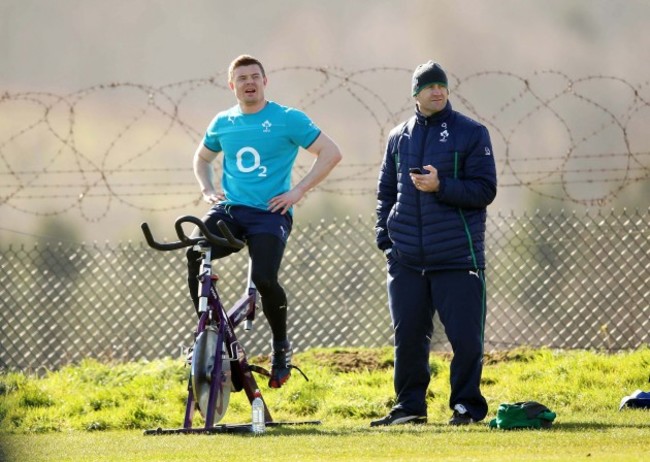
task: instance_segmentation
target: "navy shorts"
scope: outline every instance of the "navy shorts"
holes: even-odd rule
[[[283,215],[278,212],[273,212],[246,206],[233,206],[218,204],[213,206],[203,219],[211,232],[220,235],[216,224],[219,220],[223,220],[228,226],[230,230],[236,238],[243,240],[247,240],[250,236],[258,234],[270,234],[279,238],[285,245],[288,239],[292,229],[293,217],[288,213]]]

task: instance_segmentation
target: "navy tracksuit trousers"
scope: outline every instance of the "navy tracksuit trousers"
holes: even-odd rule
[[[453,357],[450,368],[451,393],[449,403],[451,410],[457,404],[463,404],[475,421],[483,420],[487,413],[487,404],[479,389],[482,371],[484,325],[485,321],[485,280],[483,271],[453,270],[424,272],[403,266],[388,256],[388,290],[389,306],[394,330],[395,356],[394,385],[397,398],[394,408],[418,415],[427,415],[426,391],[430,381],[429,352],[433,330],[433,314],[437,311],[453,351]]]

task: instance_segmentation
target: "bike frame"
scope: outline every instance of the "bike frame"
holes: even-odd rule
[[[191,247],[199,251],[202,256],[201,269],[199,275],[199,310],[200,316],[195,333],[195,338],[216,323],[217,333],[214,366],[210,374],[210,383],[208,405],[205,417],[204,429],[192,429],[193,417],[198,406],[193,392],[191,372],[188,382],[188,395],[182,432],[212,432],[226,426],[214,426],[215,414],[215,401],[219,395],[223,399],[223,383],[221,379],[224,359],[231,361],[231,368],[241,382],[241,389],[245,390],[248,399],[251,404],[259,388],[252,374],[253,370],[268,375],[267,371],[259,367],[249,365],[245,352],[235,333],[235,328],[245,321],[245,329],[250,331],[255,315],[257,296],[257,290],[252,280],[252,268],[249,260],[248,287],[246,292],[227,313],[220,298],[212,271],[211,246],[218,245],[242,249],[245,244],[233,236],[225,223],[221,221],[217,224],[224,237],[213,235],[201,220],[192,216],[182,216],[175,221],[175,228],[179,241],[170,243],[162,243],[155,240],[147,224],[142,222],[141,227],[148,245],[155,249],[165,251]],[[195,237],[188,237],[182,227],[183,223],[193,223],[198,227],[202,235]],[[265,420],[272,425],[273,420],[265,402]],[[159,429],[144,434],[165,432]]]
[[[179,241],[170,243],[162,243],[155,240],[147,224],[142,222],[141,228],[149,246],[155,249],[164,251],[192,247],[200,252],[202,256],[201,267],[199,275],[199,319],[195,333],[196,338],[209,329],[214,331],[216,325],[217,338],[214,354],[214,366],[210,372],[210,382],[204,428],[193,428],[192,423],[197,407],[197,401],[194,395],[192,369],[188,381],[188,394],[184,418],[183,428],[146,430],[144,435],[153,435],[181,433],[200,433],[251,432],[251,424],[214,425],[215,415],[215,405],[224,404],[215,401],[218,395],[223,400],[224,393],[222,377],[224,360],[230,361],[232,387],[237,391],[244,390],[251,405],[255,397],[255,393],[259,388],[251,372],[270,376],[269,372],[261,367],[249,364],[244,350],[235,333],[235,328],[245,321],[245,330],[250,330],[254,319],[257,301],[257,290],[252,280],[252,265],[249,259],[247,292],[226,312],[221,301],[216,285],[216,276],[212,273],[211,246],[226,246],[237,249],[243,248],[246,243],[235,238],[222,220],[217,223],[223,237],[211,233],[200,219],[192,216],[183,216],[176,219],[175,226]],[[320,424],[320,421],[286,422],[274,422],[265,401],[264,404],[266,426]],[[185,223],[193,223],[198,227],[202,235],[197,237],[188,237],[181,226]],[[217,411],[223,416],[225,409],[221,408]],[[234,377],[239,381],[235,386]],[[296,368],[307,379],[304,373]]]
[[[254,393],[259,388],[253,375],[244,350],[237,338],[235,332],[235,328],[245,321],[245,330],[251,330],[255,314],[257,299],[257,290],[251,278],[251,264],[249,259],[248,284],[247,293],[240,298],[226,314],[216,286],[216,279],[213,278],[210,247],[200,244],[194,248],[203,255],[199,280],[199,310],[201,314],[195,334],[197,336],[204,331],[212,320],[216,320],[218,324],[217,348],[215,354],[215,358],[224,358],[223,346],[225,342],[227,350],[224,356],[237,364],[237,370],[232,373],[239,373],[243,388],[250,403],[255,399]],[[205,429],[213,427],[215,414],[214,409],[216,396],[221,394],[223,383],[220,379],[222,372],[222,361],[216,360],[211,374],[210,399],[205,420]],[[188,383],[188,396],[183,427],[187,429],[192,428],[193,417],[196,410],[196,402],[194,398],[191,383]],[[265,419],[268,423],[273,421],[272,417],[268,408],[265,403]]]

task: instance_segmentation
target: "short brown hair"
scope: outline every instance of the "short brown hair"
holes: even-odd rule
[[[261,71],[263,77],[266,77],[264,68],[262,64],[259,60],[252,56],[248,55],[240,55],[232,61],[229,67],[229,81],[232,82],[234,72],[236,68],[244,66],[253,65],[257,65],[260,67]]]

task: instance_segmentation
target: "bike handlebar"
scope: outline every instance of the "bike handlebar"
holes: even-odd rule
[[[225,222],[221,220],[217,221],[217,225],[224,237],[217,236],[209,231],[203,221],[193,216],[186,215],[177,218],[174,225],[179,241],[167,243],[159,242],[155,240],[147,223],[145,222],[141,224],[142,231],[149,246],[157,250],[165,251],[178,249],[193,246],[207,240],[210,244],[218,246],[231,247],[239,250],[245,246],[244,242],[234,237]],[[203,236],[193,237],[187,236],[182,227],[182,223],[191,223],[197,225]]]

